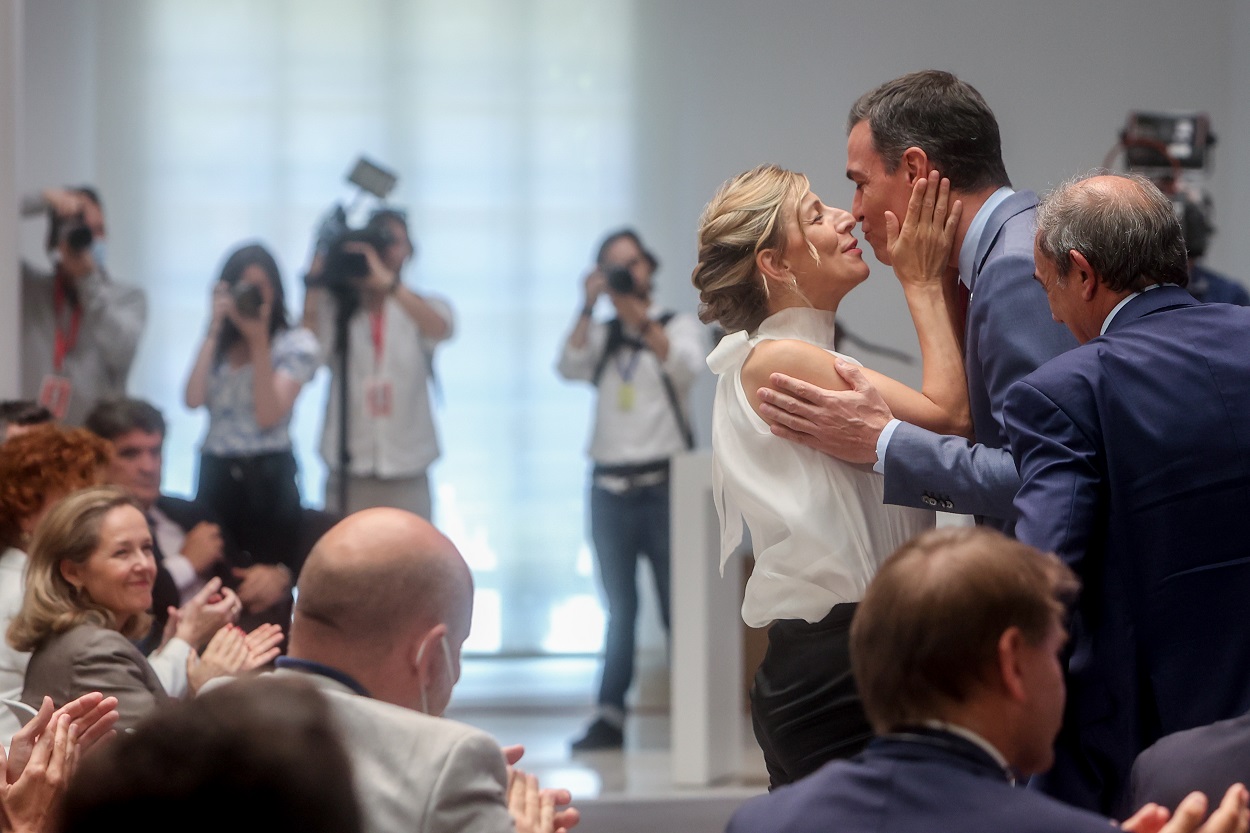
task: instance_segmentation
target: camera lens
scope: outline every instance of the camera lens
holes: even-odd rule
[[[66,232],[65,239],[67,245],[71,251],[80,252],[90,248],[94,239],[93,234],[89,227],[80,224],[71,228]]]
[[[619,266],[605,268],[604,274],[607,284],[611,291],[620,294],[632,294],[636,291],[632,275],[628,268]]]
[[[260,288],[254,284],[240,282],[233,287],[232,293],[236,307],[240,315],[250,318],[258,317],[263,299]]]

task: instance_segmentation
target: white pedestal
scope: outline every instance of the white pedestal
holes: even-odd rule
[[[703,786],[739,774],[742,751],[743,698],[742,683],[742,623],[740,618],[741,558],[730,559],[723,577],[719,573],[720,527],[711,492],[711,452],[703,451],[674,457],[672,470],[671,511],[672,646],[671,651],[671,745],[673,782],[683,786]]]

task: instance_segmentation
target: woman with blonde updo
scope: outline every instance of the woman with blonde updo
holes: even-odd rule
[[[713,413],[713,491],[722,526],[722,563],[741,545],[743,524],[749,530],[756,561],[741,611],[750,627],[770,626],[768,649],[751,691],[753,724],[774,786],[802,778],[830,759],[856,754],[872,735],[851,676],[848,641],[852,613],[879,564],[902,543],[935,524],[934,512],[883,504],[883,478],[869,468],[845,463],[772,434],[759,412],[758,390],[777,371],[829,389],[847,389],[834,362],[855,360],[833,352],[835,314],[843,297],[868,276],[848,212],[823,204],[802,175],[766,164],[725,182],[703,213],[699,235],[699,260],[691,278],[702,300],[701,317],[729,331],[706,361],[719,378]],[[941,283],[962,206],[957,202],[948,208],[949,183],[935,173],[917,180],[906,219],[889,223],[892,261],[916,322],[924,363],[922,392],[865,370],[898,417],[945,434],[969,434],[970,419],[960,346],[943,302]]]

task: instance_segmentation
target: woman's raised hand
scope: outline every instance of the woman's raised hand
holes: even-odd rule
[[[893,268],[900,282],[920,285],[929,284],[940,287],[942,278],[948,269],[950,256],[962,211],[961,200],[950,201],[950,182],[934,170],[926,177],[919,177],[914,184],[906,216],[901,225],[894,212],[885,211],[888,248]]]

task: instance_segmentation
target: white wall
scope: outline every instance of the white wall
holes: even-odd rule
[[[1208,111],[1218,140],[1212,187],[1219,233],[1207,258],[1211,265],[1244,280],[1250,272],[1250,240],[1238,232],[1238,219],[1250,214],[1250,102],[1237,93],[1250,81],[1250,5],[1234,0],[1102,0],[942,0],[919,5],[912,0],[863,0],[835,3],[824,0],[639,0],[636,13],[638,76],[636,118],[638,226],[664,262],[659,291],[665,302],[693,311],[697,300],[688,279],[693,263],[697,215],[720,181],[759,162],[772,161],[807,172],[817,191],[834,204],[847,205],[851,194],[844,177],[844,115],[856,96],[883,81],[916,68],[935,67],[952,70],[980,89],[1001,121],[1008,167],[1017,187],[1045,190],[1067,176],[1099,165],[1111,148],[1129,109]],[[94,84],[99,26],[116,25],[87,0],[41,0],[27,5],[25,25],[25,119],[19,134],[24,151],[18,183],[23,190],[60,182],[98,180],[108,196],[108,182],[124,175],[124,160],[96,160],[98,94]],[[900,293],[887,269],[875,268],[873,277],[843,306],[844,320],[858,334],[914,352],[915,341]],[[919,369],[880,360],[879,367],[915,384]],[[37,247],[37,223],[26,223],[22,249]],[[125,239],[113,241],[112,258],[127,259]],[[125,223],[120,206],[111,206],[115,227]]]
[[[687,278],[694,264],[696,218],[721,181],[766,160],[804,171],[825,201],[848,208],[852,191],[844,176],[846,113],[857,96],[886,80],[919,68],[947,68],[977,87],[995,111],[1002,129],[1007,167],[1016,187],[1044,191],[1068,176],[1101,165],[1131,109],[1208,111],[1219,139],[1213,196],[1225,233],[1215,238],[1208,260],[1215,267],[1249,278],[1247,243],[1230,219],[1250,215],[1250,104],[1232,95],[1250,79],[1250,15],[1247,4],[1220,0],[1177,2],[1166,0],[1050,0],[944,0],[925,3],[903,0],[753,2],[749,0],[641,0],[638,42],[650,45],[640,55],[638,138],[642,152],[637,204],[656,247],[665,261],[664,290],[671,301],[693,309],[697,297]],[[853,292],[843,307],[845,321],[862,336],[918,350],[904,303],[890,271],[875,265],[868,283]],[[919,370],[878,361],[880,368],[916,383]]]
[[[23,0],[0,0],[0,208],[0,252],[16,252],[18,242],[17,179],[20,135],[17,114],[20,110],[22,76]],[[19,392],[19,294],[18,267],[15,257],[0,258],[0,398],[15,398]]]

